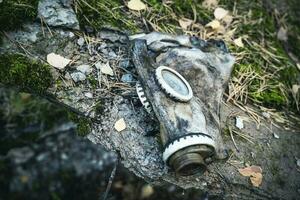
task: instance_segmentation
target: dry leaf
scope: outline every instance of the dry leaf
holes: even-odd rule
[[[244,47],[244,45],[241,37],[238,38],[233,41],[236,46],[240,47]]]
[[[138,11],[146,9],[146,6],[142,1],[138,0],[131,0],[127,3],[129,4],[127,5],[129,9],[133,10]]]
[[[110,66],[108,61],[106,64],[97,63],[95,64],[97,69],[98,68],[99,68],[101,72],[101,73],[112,76],[114,75],[113,70]]]
[[[141,199],[149,198],[154,192],[154,190],[152,186],[148,184],[146,185],[144,185],[141,190]]]
[[[216,8],[218,4],[218,0],[204,0],[202,3],[202,7],[203,7],[207,9],[212,9]]]
[[[277,36],[278,40],[285,41],[289,40],[288,39],[287,33],[287,29],[283,28],[285,27],[280,27],[279,32],[278,30]]]
[[[300,63],[297,63],[296,65],[298,69],[299,71],[300,69]]]
[[[261,167],[257,166],[249,166],[251,167],[247,167],[242,169],[238,169],[239,173],[244,176],[249,177],[250,177],[250,180],[253,186],[258,187],[261,185],[263,176],[262,175],[262,171]]]
[[[222,8],[219,7],[215,9],[214,14],[214,15],[216,19],[220,20],[225,17],[228,13],[228,11]]]
[[[233,37],[236,30],[236,28],[235,28],[231,30],[230,30],[225,33],[224,37],[228,38],[232,38]]]
[[[71,61],[71,60],[65,58],[59,55],[54,53],[51,53],[47,55],[47,62],[52,66],[60,70],[64,69]]]
[[[217,30],[217,33],[223,35],[226,33],[226,30],[224,26],[222,25],[221,24]]]
[[[115,124],[114,127],[118,132],[120,132],[126,129],[126,124],[124,118],[119,119]]]
[[[226,25],[227,26],[228,26],[232,23],[233,19],[233,17],[232,16],[227,14],[225,17],[223,17],[221,21],[223,21]]]
[[[295,83],[292,87],[292,90],[293,94],[297,95],[298,92],[300,88],[300,85],[295,85]]]
[[[178,19],[180,20],[178,21],[180,26],[182,27],[180,28],[184,28],[182,29],[187,30],[189,26],[191,26],[193,22],[194,21],[189,19],[183,18],[182,19]]]
[[[258,187],[261,185],[263,176],[262,175],[261,173],[256,173],[255,175],[251,176],[250,175],[250,180],[253,186]]]
[[[206,23],[206,27],[211,27],[213,29],[218,29],[220,26],[221,25],[219,21],[218,20],[214,20],[212,21],[207,24]]]

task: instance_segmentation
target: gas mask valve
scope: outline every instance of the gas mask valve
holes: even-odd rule
[[[176,71],[168,67],[164,66],[161,66],[156,69],[155,73],[155,77],[162,90],[163,90],[166,95],[175,100],[182,102],[188,102],[193,97],[193,93],[191,87],[187,81]]]

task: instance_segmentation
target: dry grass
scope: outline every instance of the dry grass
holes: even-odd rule
[[[269,114],[271,120],[275,123],[288,125],[293,124],[290,120],[290,116],[297,116],[294,114],[286,114],[288,110],[295,113],[299,112],[300,95],[293,92],[292,87],[299,84],[298,79],[299,73],[295,65],[285,52],[277,38],[277,30],[274,21],[280,19],[280,23],[284,23],[285,17],[280,16],[275,11],[271,17],[263,8],[262,2],[257,0],[249,2],[245,0],[239,1],[229,1],[225,0],[215,1],[219,4],[207,6],[207,0],[196,3],[190,0],[180,1],[179,0],[169,1],[150,0],[146,2],[148,8],[143,11],[135,11],[129,10],[124,2],[116,0],[108,2],[104,5],[97,3],[89,2],[90,11],[86,12],[82,7],[88,9],[82,5],[88,2],[84,0],[77,0],[77,10],[82,10],[89,14],[84,15],[85,22],[89,22],[91,26],[97,19],[96,28],[103,24],[102,20],[108,19],[113,22],[120,20],[126,28],[130,27],[133,33],[143,31],[157,31],[175,34],[182,34],[195,35],[203,39],[208,39],[212,38],[224,40],[228,45],[232,53],[236,58],[236,62],[232,77],[229,83],[229,90],[226,96],[226,103],[230,102],[236,105],[249,114],[251,118],[259,124],[262,119],[261,113],[265,112]],[[216,7],[221,7],[229,11],[226,17],[221,19],[217,28],[206,25],[214,20],[214,11]],[[96,17],[100,10],[110,8],[110,12],[100,19],[95,18],[91,19],[88,15],[95,14]],[[189,22],[188,26],[184,27],[178,22],[183,19]],[[242,44],[238,43],[239,38]]]

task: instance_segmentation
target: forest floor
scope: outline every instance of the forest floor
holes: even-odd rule
[[[166,1],[154,0],[144,1],[142,8],[130,8],[126,2],[119,0],[90,1],[84,0],[74,0],[74,7],[80,23],[81,29],[87,32],[95,32],[103,27],[112,27],[120,29],[130,34],[154,31],[165,32],[175,34],[185,34],[194,35],[204,39],[221,39],[225,41],[236,60],[229,86],[224,97],[224,103],[234,104],[247,113],[249,117],[259,125],[262,119],[267,119],[270,123],[289,131],[299,132],[300,126],[300,64],[299,60],[300,50],[300,12],[297,4],[297,0],[276,2],[255,0],[250,2],[246,0],[237,1],[221,0],[206,0],[196,2],[191,0],[179,1],[181,0]],[[25,93],[20,94],[15,92],[1,89],[0,110],[0,125],[1,129],[0,150],[1,157],[0,164],[1,174],[16,173],[11,170],[6,157],[7,153],[11,150],[17,148],[31,147],[37,144],[41,146],[46,145],[39,139],[43,134],[57,125],[54,121],[69,122],[68,115],[65,110],[57,107],[47,101]],[[170,185],[163,188],[151,186],[122,168],[118,172],[112,187],[110,199],[206,199],[206,195],[194,190],[185,191]],[[95,168],[82,179],[67,173],[63,173],[63,168],[57,170],[56,178],[62,180],[61,184],[68,184],[85,180],[92,180],[84,188],[84,191],[90,191],[88,199],[96,199],[105,188],[111,169],[109,167],[94,178]],[[79,186],[71,187],[63,190],[44,185],[39,183],[41,187],[35,185],[35,192],[46,195],[48,199],[87,198],[79,195],[83,190],[78,190],[78,196],[68,196],[68,192]],[[1,194],[10,199],[22,199],[26,193],[15,195],[8,192],[9,188],[16,187],[16,180],[4,175],[0,180]],[[28,184],[28,177],[20,176],[19,184]],[[54,143],[60,140],[56,135],[52,137]],[[30,8],[33,1],[24,0],[25,4],[30,3]],[[85,145],[90,146],[89,141],[84,141]],[[20,191],[28,189],[27,187],[21,187]],[[4,18],[0,17],[0,22],[4,23]],[[85,140],[81,138],[73,138],[73,140]],[[38,168],[42,165],[33,165]],[[36,196],[29,196],[36,199]],[[32,14],[34,19],[36,14]],[[28,20],[32,19],[29,15]],[[47,181],[52,182],[51,178]]]

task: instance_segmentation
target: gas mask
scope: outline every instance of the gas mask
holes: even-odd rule
[[[208,164],[217,159],[221,159],[226,157],[220,132],[220,126],[219,107],[224,89],[226,86],[231,73],[234,60],[233,56],[229,54],[224,42],[213,40],[205,41],[195,37],[183,36],[173,36],[154,32],[147,35],[139,35],[132,40],[132,58],[139,77],[139,81],[136,87],[138,96],[148,113],[150,118],[156,118],[160,125],[160,137],[163,147],[163,151],[162,156],[165,163],[179,175],[184,176],[205,172]],[[223,63],[223,66],[217,63]],[[221,66],[217,69],[215,66]]]

